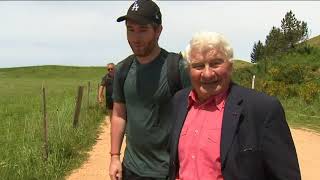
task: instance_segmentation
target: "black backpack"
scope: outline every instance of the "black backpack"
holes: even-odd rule
[[[168,56],[166,57],[167,65],[167,73],[168,83],[171,95],[172,94],[173,95],[182,88],[182,84],[180,78],[179,65],[179,61],[180,61],[182,57],[181,54],[172,53],[168,53]],[[130,56],[126,58],[123,62],[122,66],[120,68],[120,74],[119,78],[120,82],[120,87],[122,90],[122,92],[121,92],[124,98],[124,84],[131,65],[134,59],[134,55],[130,55]]]

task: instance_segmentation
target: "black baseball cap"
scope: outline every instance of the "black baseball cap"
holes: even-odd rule
[[[162,24],[162,16],[159,8],[156,3],[151,0],[135,0],[134,2],[129,8],[126,15],[122,16],[117,19],[117,22],[120,22],[129,19],[134,21],[140,24],[144,24],[143,25],[152,23],[161,24]]]

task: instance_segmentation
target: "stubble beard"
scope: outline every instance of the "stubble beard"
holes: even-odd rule
[[[146,44],[146,46],[142,48],[136,49],[135,49],[133,45],[129,42],[129,44],[135,56],[140,57],[146,57],[150,55],[152,53],[156,46],[156,39],[154,39],[152,40]]]

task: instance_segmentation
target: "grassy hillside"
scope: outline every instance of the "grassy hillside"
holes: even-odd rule
[[[247,87],[251,88],[251,84],[252,76],[255,75],[255,89],[273,96],[277,96],[281,101],[286,111],[287,119],[291,126],[306,127],[320,131],[320,49],[315,46],[314,47],[306,51],[302,48],[284,55],[276,58],[270,58],[262,61],[250,67],[237,69],[236,68],[232,78],[238,83]],[[311,42],[315,42],[315,40],[311,40]]]
[[[316,36],[308,40],[307,43],[312,46],[314,46],[320,48],[320,35]]]
[[[236,69],[249,68],[253,66],[254,64],[251,63],[243,60],[239,60],[235,59],[234,61],[233,59],[233,65],[234,69]]]
[[[104,67],[73,67],[51,66],[43,66],[41,67],[33,67],[11,68],[0,69],[0,145],[0,175],[1,179],[12,179],[16,180],[33,179],[62,179],[66,172],[79,165],[82,160],[86,157],[85,151],[93,145],[99,124],[103,117],[104,111],[96,105],[97,86],[105,72]],[[49,156],[47,161],[43,161],[43,136],[42,103],[41,88],[43,84],[46,89],[47,100],[48,126]],[[79,85],[85,86],[78,128],[73,128],[72,125],[77,89]],[[87,85],[90,80],[91,86],[91,90],[89,95]],[[90,103],[87,107],[88,98],[89,97]]]

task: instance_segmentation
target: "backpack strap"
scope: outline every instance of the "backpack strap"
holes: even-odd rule
[[[182,57],[181,54],[171,53],[169,53],[167,57],[167,78],[170,91],[171,95],[173,95],[178,91],[183,88],[181,81],[179,67],[179,63]],[[122,93],[122,97],[124,97],[124,84],[130,68],[132,63],[134,59],[134,55],[131,55],[124,60],[123,59],[123,63],[120,68],[120,72],[119,76],[121,93]]]
[[[179,53],[180,54],[173,53],[169,53],[167,57],[167,75],[170,92],[172,96],[183,87],[181,81],[179,67],[179,63],[182,57],[183,56]]]
[[[131,55],[129,56],[125,59],[124,58],[123,63],[120,68],[119,72],[120,72],[119,76],[120,86],[121,91],[120,91],[123,98],[124,96],[124,84],[130,68],[132,63],[133,63],[134,57],[134,55]]]

